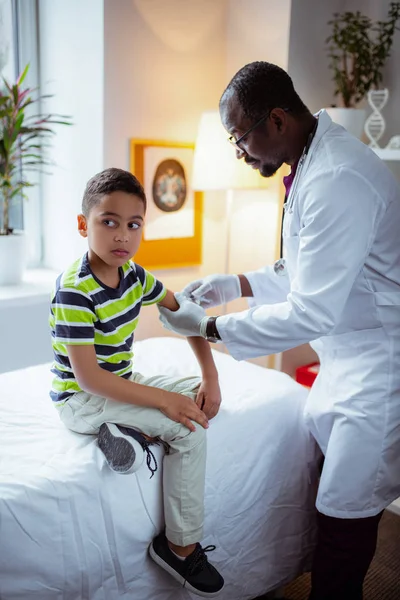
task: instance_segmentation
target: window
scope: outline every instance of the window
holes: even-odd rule
[[[39,75],[37,4],[36,0],[0,0],[0,74],[11,82],[15,81],[19,74],[28,62],[30,66],[26,82],[28,86],[34,88],[38,87]],[[10,225],[16,229],[24,229],[27,241],[27,261],[29,266],[37,266],[41,264],[42,256],[42,235],[40,189],[40,173],[29,173],[29,181],[37,185],[32,188],[27,188],[26,192],[27,200],[22,199],[18,202],[13,203],[10,213]]]
[[[12,0],[0,0],[0,72],[6,79],[13,79],[16,74],[16,68],[14,54],[14,36],[13,27]]]

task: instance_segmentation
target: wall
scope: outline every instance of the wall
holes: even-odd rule
[[[354,11],[359,10],[374,20],[386,20],[390,0],[331,0],[327,2],[321,2],[317,0],[295,0],[292,4],[292,13],[290,25],[290,42],[288,64],[289,72],[293,79],[296,89],[309,108],[314,111],[334,103],[332,73],[328,67],[329,62],[327,57],[325,41],[331,30],[327,23],[335,12]],[[400,117],[398,109],[400,94],[399,62],[400,58],[400,31],[396,31],[394,38],[393,49],[384,69],[382,85],[388,87],[390,91],[390,99],[383,113],[387,123],[387,129],[380,145],[385,146],[391,136],[395,134],[400,134]]]
[[[130,137],[190,141],[195,140],[201,113],[205,110],[216,109],[223,89],[236,70],[246,62],[266,56],[268,45],[282,65],[287,61],[290,1],[286,0],[277,8],[260,0],[249,0],[243,13],[243,4],[235,1],[194,0],[189,3],[184,0],[121,0],[117,3],[105,0],[104,7],[105,38],[104,133],[104,166],[128,167],[128,142]],[[270,190],[236,193],[234,198],[230,245],[230,271],[235,272],[255,268],[274,258],[277,216],[277,192],[274,181]],[[210,273],[223,272],[226,248],[225,194],[221,192],[210,192],[204,195],[203,246],[203,261],[200,267],[175,270],[164,270],[156,273],[170,289],[179,290],[189,281]],[[137,338],[158,335],[171,335],[159,326],[157,308],[149,307],[142,312]],[[265,34],[268,23],[274,21],[278,14],[280,19],[280,34],[269,39]],[[229,307],[236,310],[246,307],[246,303],[240,301]],[[254,14],[258,15],[255,25]]]
[[[76,216],[80,210],[81,199],[86,181],[103,167],[103,78],[104,68],[103,3],[98,0],[39,0],[40,70],[40,83],[43,93],[55,95],[47,103],[48,111],[73,116],[73,127],[59,127],[52,146],[51,157],[56,164],[51,175],[44,175],[42,185],[44,231],[44,254],[46,266],[60,271],[84,252],[86,245],[77,233]]]
[[[327,2],[321,2],[317,0],[295,0],[292,4],[292,9],[290,27],[290,40],[288,62],[288,71],[292,78],[297,91],[310,110],[314,112],[325,106],[329,106],[334,103],[332,82],[325,50],[325,41],[330,31],[327,23],[334,12],[341,12],[346,10],[347,0],[331,0]]]
[[[196,0],[189,3],[184,0],[171,0],[167,3],[160,0],[104,0],[104,41],[105,45],[104,82],[104,166],[128,166],[128,141],[130,137],[190,141],[195,139],[200,112],[217,106],[221,83],[224,78],[225,60],[225,27],[226,1]]]
[[[231,78],[241,67],[250,62],[258,60],[264,60],[279,65],[286,70],[288,66],[289,46],[289,32],[291,17],[292,0],[282,0],[278,2],[267,2],[260,0],[248,0],[242,3],[235,0],[230,0],[227,23],[227,48],[226,65],[227,81]]]

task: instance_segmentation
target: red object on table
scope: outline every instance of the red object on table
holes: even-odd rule
[[[299,367],[296,370],[296,376],[295,378],[297,382],[305,386],[310,387],[313,385],[314,381],[318,374],[320,365],[316,362],[310,364]]]

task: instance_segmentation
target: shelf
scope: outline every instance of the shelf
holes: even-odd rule
[[[400,149],[375,148],[371,147],[370,147],[382,160],[395,161],[400,161]]]

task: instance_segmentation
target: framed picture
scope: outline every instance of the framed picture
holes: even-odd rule
[[[140,247],[135,257],[137,263],[149,270],[178,268],[202,264],[202,214],[203,196],[201,192],[193,192],[191,185],[194,144],[174,142],[136,139],[130,139],[130,169],[143,185],[147,199],[146,220]]]

